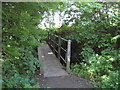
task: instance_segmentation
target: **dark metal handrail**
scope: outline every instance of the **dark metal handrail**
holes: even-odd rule
[[[61,37],[57,35],[50,33],[48,33],[48,40],[49,38],[48,42],[49,44],[53,49],[54,54],[56,52],[59,60],[62,59],[66,64],[66,69],[69,74],[70,70],[70,64],[71,50],[71,40],[68,40]],[[65,48],[61,46],[61,40],[65,41],[66,43],[67,41],[67,49],[65,49]],[[62,57],[61,52],[61,51],[62,49],[65,53],[65,60],[64,57]],[[57,38],[58,42],[58,44],[55,39]],[[56,49],[55,46],[59,47]],[[50,37],[53,36],[53,38]]]

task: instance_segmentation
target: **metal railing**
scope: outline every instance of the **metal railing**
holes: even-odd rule
[[[57,35],[50,33],[48,33],[48,42],[49,44],[53,49],[54,54],[56,51],[57,55],[57,56],[60,62],[61,58],[64,62],[65,64],[66,62],[66,69],[69,74],[70,70],[70,64],[71,50],[71,40],[68,40],[61,37]],[[62,48],[61,41],[67,42],[67,47],[66,50],[63,46]],[[61,51],[62,49],[65,53],[65,58],[61,55]],[[58,44],[57,42],[58,40]],[[56,41],[56,39],[57,39],[57,40]],[[56,49],[56,47],[57,47],[57,48]]]

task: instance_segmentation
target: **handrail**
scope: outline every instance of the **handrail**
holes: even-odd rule
[[[68,40],[61,37],[57,35],[50,33],[48,33],[48,37],[49,41],[48,42],[49,44],[53,49],[54,54],[56,52],[59,60],[59,62],[61,58],[66,64],[66,69],[69,74],[70,70],[70,64],[71,50],[71,40]],[[66,43],[67,41],[67,49],[65,49],[65,48],[61,46],[61,40],[65,41]],[[64,57],[62,57],[61,52],[61,51],[62,49],[65,53],[65,60]],[[57,38],[58,44],[55,39]],[[53,38],[50,37],[53,36]],[[57,46],[57,50],[56,47],[55,46]]]
[[[68,40],[61,37],[57,35],[50,33],[48,34],[50,34],[61,39],[65,41],[69,41]]]

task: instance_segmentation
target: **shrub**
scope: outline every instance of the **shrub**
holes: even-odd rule
[[[73,65],[72,67],[73,71],[77,72],[80,75],[90,79],[91,80],[98,83],[94,83],[95,85],[95,87],[104,88],[118,88],[119,82],[119,71],[120,67],[119,69],[120,61],[119,62],[120,55],[120,51],[115,50],[113,49],[114,50],[108,49],[104,49],[106,50],[102,51],[102,55],[94,54],[89,53],[91,52],[85,52],[89,54],[86,54],[90,56],[88,57],[86,57],[85,62],[87,63],[82,63]]]

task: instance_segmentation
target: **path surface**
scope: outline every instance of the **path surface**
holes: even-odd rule
[[[40,84],[41,88],[48,88],[46,87],[55,88],[93,88],[91,82],[83,78],[79,77],[75,74],[70,74],[67,76],[53,77],[43,77],[42,75],[38,76],[38,79],[37,80]]]
[[[38,54],[40,61],[40,62],[43,66],[41,69],[42,73],[44,77],[51,77],[64,76],[68,75],[66,71],[63,69],[62,70],[62,65],[61,64],[54,54],[53,53],[49,46],[46,44],[39,46],[38,49]]]
[[[38,76],[37,80],[40,84],[41,88],[51,87],[52,88],[90,88],[92,87],[89,81],[80,77],[79,77],[75,74],[72,72],[69,74],[64,70],[62,68],[61,64],[54,54],[52,52],[50,48],[47,44],[43,44],[45,45],[40,45],[42,46],[38,47],[38,57],[39,55],[40,62],[44,67],[41,68],[41,74],[39,75]]]

